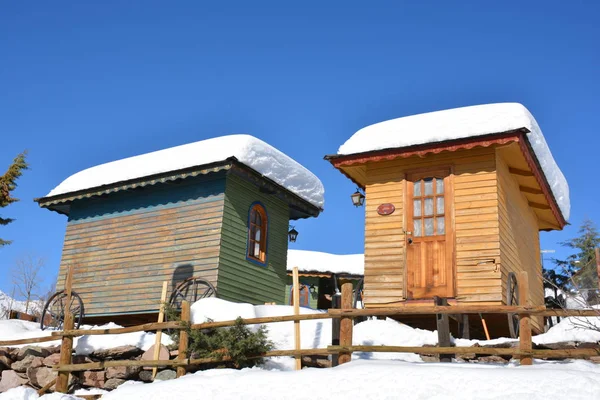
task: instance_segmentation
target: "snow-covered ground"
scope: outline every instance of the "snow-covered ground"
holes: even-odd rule
[[[152,346],[155,342],[155,334],[150,332],[135,332],[130,333],[111,335],[88,335],[73,339],[76,354],[81,355],[87,355],[96,350],[102,350],[127,345],[131,345],[146,350]],[[0,340],[14,340],[30,338],[50,336],[52,332],[48,330],[42,331],[39,326],[39,323],[17,320],[5,320],[0,322]],[[98,326],[82,326],[81,329],[96,329],[117,328],[121,326],[112,323]],[[60,340],[37,343],[34,345],[43,347],[60,345]],[[172,342],[169,336],[163,335],[160,341],[167,346]],[[22,347],[23,345],[14,347]]]
[[[600,368],[588,362],[578,361],[563,363],[537,362],[533,366],[521,367],[512,364],[506,365],[414,363],[384,360],[359,360],[332,369],[315,369],[309,368],[298,371],[269,370],[257,368],[240,370],[218,369],[199,372],[174,380],[143,384],[125,384],[103,396],[102,400],[207,399],[299,399],[322,400],[359,398],[366,399],[510,399],[542,400],[551,399],[594,399],[600,392]],[[0,395],[0,400],[33,400],[39,398],[32,389],[17,388]],[[70,400],[76,397],[53,394],[42,396],[41,400]]]
[[[270,358],[263,367],[243,370],[220,369],[198,372],[176,380],[146,384],[130,382],[103,396],[105,400],[138,399],[146,400],[174,398],[181,399],[277,399],[285,398],[312,399],[332,399],[353,397],[391,399],[406,397],[413,399],[539,399],[555,398],[586,399],[595,398],[600,391],[600,366],[586,361],[550,362],[535,360],[534,366],[520,367],[516,362],[507,365],[454,363],[448,364],[423,363],[418,355],[402,353],[354,353],[352,363],[329,369],[308,369],[293,371],[294,361],[288,357]],[[437,344],[437,333],[409,327],[390,319],[384,320],[371,319],[355,325],[353,339],[354,345],[377,345],[420,346]],[[192,317],[194,324],[208,320],[231,320],[238,316],[249,318],[293,314],[293,307],[238,304],[210,297],[192,305]],[[154,333],[83,337],[77,344],[78,354],[88,354],[90,349],[114,347],[126,344],[148,346],[154,343]],[[537,343],[572,341],[600,341],[600,332],[579,328],[572,318],[566,318],[546,333],[532,338]],[[331,320],[301,320],[302,349],[328,347],[331,340]],[[277,349],[293,349],[293,321],[267,324],[268,334]],[[18,321],[0,321],[0,340],[7,339],[7,325],[15,337],[39,336],[40,332],[24,321],[20,331],[8,325]],[[38,398],[34,391],[19,388],[0,395],[0,400],[33,400]],[[488,344],[512,340],[503,338],[490,341],[455,339],[456,346],[470,346],[475,343]],[[40,397],[44,400],[75,399],[71,396],[59,397],[52,395]],[[600,318],[585,318],[588,322],[600,324]],[[301,313],[314,313],[312,309],[301,309]]]
[[[9,312],[10,310],[22,312],[25,312],[26,305],[26,301],[20,301],[13,298],[4,292],[0,291],[0,320],[4,319],[8,319]],[[36,311],[41,308],[37,302],[31,301],[29,307],[29,313]]]

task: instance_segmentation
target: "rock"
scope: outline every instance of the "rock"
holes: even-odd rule
[[[482,346],[471,346],[473,347],[494,348],[517,348],[519,347],[519,343],[518,339],[513,341],[506,342],[494,344],[489,344]]]
[[[30,367],[39,367],[43,365],[43,358],[35,356],[30,354],[23,359],[19,361],[13,362],[10,368],[17,372],[25,372]]]
[[[84,386],[90,387],[103,388],[105,383],[106,377],[104,371],[83,371],[81,383]]]
[[[72,363],[75,364],[89,363],[93,362],[93,360],[87,356],[83,355],[74,355],[72,358]]]
[[[10,357],[10,353],[2,353],[0,350],[0,371],[8,369],[10,369],[13,362],[11,358]]]
[[[49,355],[56,354],[56,353],[60,353],[60,350],[61,346],[59,345],[55,345],[57,346],[49,346],[44,348],[48,351]]]
[[[141,370],[142,368],[138,366],[120,366],[116,367],[108,367],[106,370],[106,380],[115,379],[135,379]]]
[[[44,358],[51,354],[50,353],[47,349],[37,346],[27,346],[20,349],[18,349],[16,356],[16,360],[20,361],[24,359],[29,355],[32,355],[36,357],[40,357]]]
[[[59,363],[60,359],[60,353],[54,353],[43,359],[43,365],[47,366],[51,366],[56,365]]]
[[[156,381],[161,381],[175,379],[176,377],[176,372],[170,369],[166,369],[159,372],[158,372],[155,378]]]
[[[318,358],[316,363],[318,368],[330,368],[331,366],[331,360],[326,359],[322,358]]]
[[[495,355],[490,355],[488,356],[479,357],[477,362],[494,363],[498,363],[507,364],[508,362],[507,360],[502,357]]]
[[[424,362],[439,362],[439,357],[438,355],[428,354],[421,354],[420,357]]]
[[[104,388],[106,390],[113,390],[115,389],[122,384],[126,382],[126,380],[122,379],[114,378],[112,378],[105,381]]]
[[[11,370],[2,371],[0,382],[0,393],[6,392],[10,389],[23,385],[27,383],[27,379],[24,379],[18,375],[15,371]]]
[[[538,347],[544,349],[550,349],[554,350],[563,349],[573,349],[577,348],[577,343],[573,341],[567,341],[565,342],[549,343],[545,343],[538,346],[536,346],[536,348]]]
[[[170,350],[170,357],[174,358],[178,356],[179,354],[179,350],[177,349],[173,350]]]
[[[124,346],[121,346],[109,349],[99,350],[94,351],[90,356],[93,358],[104,359],[128,359],[139,356],[144,351],[135,346],[128,345]]]
[[[596,343],[585,342],[578,344],[577,348],[586,349],[600,349],[600,343]]]
[[[166,346],[160,344],[160,348],[158,360],[168,360],[170,359],[170,355],[169,351]],[[150,360],[154,360],[154,345],[147,350],[147,351],[142,354],[141,360],[147,361]],[[144,369],[152,369],[152,367],[144,367]]]
[[[143,370],[139,372],[139,377],[138,375],[139,380],[143,381],[144,382],[151,382],[153,381],[152,376],[152,371],[150,370]]]
[[[57,372],[52,370],[53,369],[41,366],[39,367],[29,367],[27,370],[27,375],[30,383],[34,386],[39,388],[43,387],[57,377]]]

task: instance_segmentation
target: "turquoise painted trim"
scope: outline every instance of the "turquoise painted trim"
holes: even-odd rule
[[[246,260],[252,263],[263,267],[267,267],[268,263],[269,253],[269,233],[270,235],[269,223],[270,219],[268,211],[266,207],[263,203],[259,201],[254,201],[250,206],[248,211],[246,228],[247,234],[246,247],[245,252],[246,256]],[[266,226],[266,234],[265,253],[266,253],[264,262],[261,262],[249,256],[249,246],[250,238],[249,234],[250,220],[250,215],[252,210],[255,205],[258,205],[262,207],[267,217]]]
[[[203,176],[184,180],[173,183],[158,184],[126,192],[118,192],[106,197],[98,197],[73,201],[71,205],[69,224],[73,224],[97,221],[105,219],[119,217],[152,211],[205,203],[220,201],[224,198],[225,184],[225,173],[217,173],[209,177]]]

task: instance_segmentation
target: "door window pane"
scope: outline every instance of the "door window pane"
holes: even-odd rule
[[[439,214],[444,214],[444,198],[442,197],[437,197],[436,200],[436,214],[441,215]]]
[[[424,215],[426,216],[433,215],[433,198],[426,198],[425,201],[425,206]]]
[[[431,178],[425,178],[424,181],[424,193],[427,197],[427,195],[432,195],[433,193],[433,179]]]
[[[421,215],[421,208],[422,204],[420,199],[418,200],[414,200],[413,216],[416,217],[420,217]]]
[[[437,178],[436,179],[436,194],[443,194],[444,192],[444,186],[443,179]]]
[[[434,225],[433,220],[433,218],[426,218],[424,219],[425,231],[425,236],[433,236],[434,232],[433,225]]]
[[[419,181],[414,182],[414,188],[413,193],[414,191],[414,196],[421,196],[421,187],[422,181],[419,180]]]
[[[422,226],[421,219],[417,218],[413,220],[414,224],[413,236],[418,237],[422,236]]]
[[[443,217],[438,217],[437,220],[437,233],[438,235],[445,234],[445,218]]]

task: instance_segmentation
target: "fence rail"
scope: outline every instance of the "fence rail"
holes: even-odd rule
[[[310,349],[276,350],[251,356],[250,358],[283,356],[293,356],[297,358],[307,355],[338,355],[339,364],[351,361],[352,352],[389,352],[445,355],[458,354],[468,354],[510,356],[518,357],[522,365],[531,365],[533,358],[586,358],[600,355],[600,348],[544,350],[532,348],[530,316],[600,316],[600,310],[550,310],[543,307],[526,305],[528,286],[526,273],[521,273],[519,280],[522,306],[483,306],[479,305],[437,306],[407,306],[371,309],[352,309],[352,284],[342,284],[341,309],[331,309],[324,313],[319,313],[242,319],[243,324],[250,325],[282,322],[327,319],[340,320],[339,344],[335,342],[326,348]],[[55,390],[66,393],[68,376],[71,372],[102,369],[115,366],[176,367],[178,377],[186,373],[186,366],[227,361],[229,357],[195,359],[187,357],[188,328],[193,330],[234,326],[236,320],[191,324],[189,305],[185,300],[182,305],[181,321],[151,323],[122,328],[94,329],[72,329],[72,319],[70,315],[65,319],[65,331],[52,332],[50,336],[16,340],[0,341],[0,346],[8,346],[38,343],[55,340],[62,340],[61,351],[61,362],[52,368],[59,372]],[[477,347],[452,347],[440,340],[439,347],[375,346],[360,346],[352,345],[352,320],[358,317],[373,316],[428,315],[479,314],[518,314],[521,332],[517,347],[507,348]],[[79,364],[72,364],[73,338],[86,335],[104,335],[158,330],[174,329],[180,331],[179,354],[175,360],[112,360]]]

